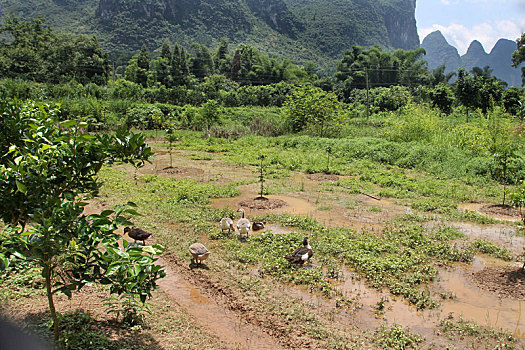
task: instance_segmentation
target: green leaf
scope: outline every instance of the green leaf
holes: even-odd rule
[[[0,254],[0,271],[6,270],[9,265],[9,261],[5,255],[1,253]]]
[[[129,214],[139,216],[144,216],[135,210],[133,209],[127,209],[123,211]]]
[[[100,216],[107,217],[113,213],[115,211],[111,210],[105,210],[101,212],[100,215]]]
[[[74,120],[68,120],[61,122],[60,125],[65,128],[70,128],[76,125],[78,123]]]
[[[16,184],[18,191],[23,193],[26,194],[27,194],[27,190],[26,186],[22,183],[20,181],[16,180]]]
[[[52,146],[48,144],[44,144],[42,145],[40,150],[43,151],[44,151],[52,147]]]

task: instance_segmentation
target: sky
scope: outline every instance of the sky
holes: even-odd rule
[[[430,33],[436,30],[440,30],[450,44],[456,47],[460,55],[464,54],[473,40],[479,40],[488,54],[500,37],[514,41],[525,32],[525,0],[416,0],[416,18],[420,42]]]

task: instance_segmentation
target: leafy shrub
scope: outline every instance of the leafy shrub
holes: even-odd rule
[[[157,119],[163,119],[164,115],[160,109],[153,105],[138,105],[131,108],[126,111],[126,125],[129,127],[137,127],[143,129],[152,129],[155,124]]]
[[[384,87],[379,87],[374,89],[373,93],[375,96],[373,100],[373,104],[381,111],[396,111],[405,106],[409,103],[411,99],[411,95],[409,90],[407,87],[401,86],[396,85],[388,88]]]
[[[394,118],[396,119],[392,126],[392,127],[388,134],[390,140],[407,142],[412,141],[431,141],[435,134],[442,132],[445,125],[436,115],[436,112],[427,108],[413,104],[409,104],[401,110],[400,114],[393,115],[389,118]]]

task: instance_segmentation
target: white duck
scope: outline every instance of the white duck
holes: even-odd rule
[[[242,214],[241,220],[240,218],[237,223],[237,228],[240,234],[245,234],[248,236],[249,231],[251,227],[251,225],[250,221],[246,218],[245,217],[245,213],[243,209],[241,208],[236,211],[243,213]]]
[[[228,217],[221,218],[219,225],[221,229],[221,232],[224,232],[224,230],[228,230],[228,234],[229,233],[232,231],[234,231],[233,221],[232,219]]]

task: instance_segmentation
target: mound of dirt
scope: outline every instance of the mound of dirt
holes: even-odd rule
[[[484,289],[497,294],[502,297],[506,297],[525,300],[525,271],[521,267],[511,266],[505,267],[486,267],[482,270],[472,273],[471,275],[473,279],[480,288]]]
[[[174,175],[183,175],[181,174],[188,175],[197,175],[202,174],[205,172],[203,170],[198,168],[184,167],[168,167],[161,169],[157,170],[157,173],[171,174]]]
[[[339,180],[339,176],[331,174],[320,173],[317,173],[313,174],[306,175],[307,179],[314,181],[332,181],[334,182]]]
[[[286,202],[280,199],[274,199],[263,197],[255,197],[257,198],[244,200],[238,204],[242,207],[246,207],[252,209],[259,209],[257,210],[265,209],[263,210],[282,208],[280,207],[288,206]]]
[[[487,214],[490,214],[502,216],[516,217],[520,217],[520,213],[519,210],[513,207],[508,205],[496,204],[490,204],[484,206],[480,208],[480,211]]]

